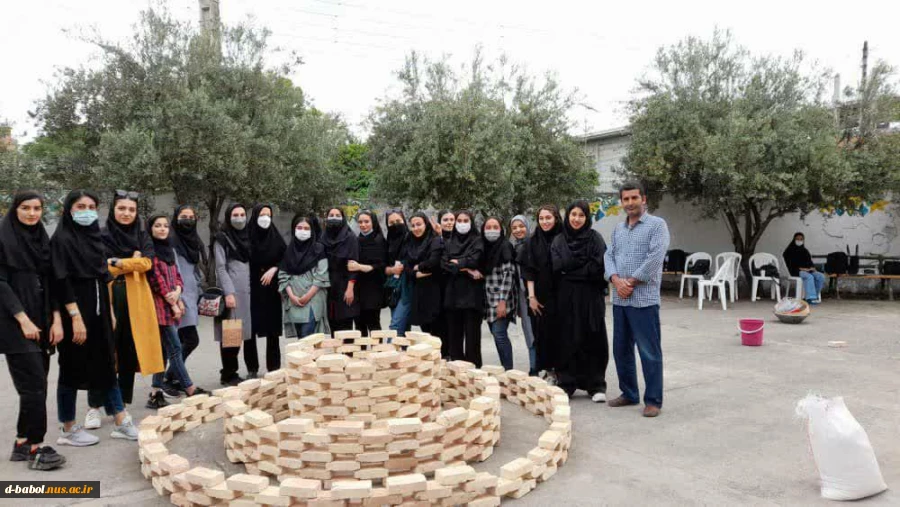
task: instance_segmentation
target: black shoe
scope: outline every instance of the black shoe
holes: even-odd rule
[[[229,377],[220,377],[220,384],[223,386],[236,386],[245,380],[236,373]]]
[[[211,395],[211,392],[208,391],[198,386],[194,386],[194,390],[193,394],[190,395],[193,396],[206,394],[207,395]]]
[[[259,377],[258,372],[256,371],[249,371],[246,378],[249,379],[255,379]]]
[[[163,385],[171,390],[179,391],[184,392],[184,388],[178,380],[171,379],[164,381]]]
[[[145,406],[147,409],[156,410],[168,406],[169,404],[166,400],[161,390],[155,393],[151,393],[147,402]]]
[[[160,393],[167,398],[174,399],[180,398],[184,394],[182,390],[177,389],[170,385],[164,385],[159,392]]]
[[[66,463],[66,458],[55,451],[52,447],[45,446],[39,448],[33,453],[31,453],[28,468],[32,470],[47,471],[58,468]]]
[[[10,457],[10,461],[18,462],[21,461],[28,461],[30,458],[31,445],[27,440],[23,443],[19,444],[18,442],[14,442],[13,450]]]

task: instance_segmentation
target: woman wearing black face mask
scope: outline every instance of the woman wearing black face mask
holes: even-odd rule
[[[178,332],[182,347],[182,358],[186,361],[189,356],[199,345],[199,336],[197,328],[199,317],[197,304],[201,293],[205,267],[208,263],[208,255],[204,244],[197,231],[197,217],[196,210],[191,206],[183,205],[177,207],[173,215],[173,225],[170,239],[176,255],[177,268],[182,278],[184,286],[182,298],[185,308],[184,314],[178,328]],[[168,389],[182,390],[183,386],[178,385],[176,381],[167,375],[166,383]]]
[[[252,338],[251,288],[250,275],[251,242],[247,221],[246,208],[239,204],[233,204],[226,209],[225,218],[216,237],[215,252],[216,273],[219,284],[225,294],[225,304],[227,309],[222,318],[215,320],[214,332],[215,340],[220,343],[222,366],[220,373],[220,381],[222,385],[236,385],[243,380],[238,374],[238,358],[239,348],[221,348],[223,319],[242,319],[242,338],[244,342]]]
[[[328,291],[330,284],[327,258],[324,247],[316,236],[314,219],[297,214],[292,221],[293,235],[280,266],[278,277],[279,291],[282,296],[282,307],[285,337],[290,338],[303,338],[315,333],[331,333],[327,317]]]
[[[278,291],[277,273],[287,245],[273,222],[273,206],[268,204],[259,204],[254,207],[248,226],[250,230],[251,246],[250,266],[251,270],[251,308],[253,327],[253,339],[246,342],[244,356],[250,378],[258,376],[259,364],[256,337],[266,337],[266,368],[270,372],[281,368],[281,354],[279,341],[282,331],[281,297]]]
[[[360,307],[355,288],[358,277],[358,273],[349,269],[350,261],[359,261],[359,244],[349,227],[342,210],[336,206],[328,209],[326,220],[326,227],[321,241],[325,247],[325,251],[328,258],[331,288],[328,292],[329,300],[329,321],[332,332],[352,329],[354,319],[359,316]]]
[[[356,328],[365,336],[370,336],[372,330],[381,330],[380,318],[381,310],[386,306],[384,299],[385,270],[387,257],[387,244],[381,230],[376,213],[365,209],[357,214],[357,221],[360,231],[358,238],[359,248],[359,262],[353,261],[348,262],[349,270],[358,274],[356,290],[360,305],[360,314],[356,321]]]
[[[408,246],[409,236],[405,217],[402,211],[395,209],[387,213],[386,222],[388,226],[387,245],[388,249],[387,262],[385,273],[387,279],[385,285],[388,296],[388,304],[391,309],[391,321],[389,329],[397,331],[399,336],[404,336],[409,329],[412,286],[406,275],[403,262]]]
[[[442,267],[447,280],[443,301],[449,324],[448,335],[451,360],[467,360],[480,368],[482,364],[481,353],[481,325],[484,302],[484,276],[481,272],[484,245],[478,233],[474,228],[472,212],[461,211],[456,214],[455,229],[451,238],[445,247],[442,262]]]
[[[564,231],[554,239],[551,249],[553,271],[558,280],[559,327],[558,334],[559,359],[557,370],[559,386],[571,397],[577,388],[585,390],[594,402],[605,402],[606,383],[605,374],[609,358],[609,347],[605,322],[604,277],[604,257],[606,246],[602,236],[591,228],[591,217],[588,204],[583,201],[576,201],[567,208],[564,223]]]
[[[19,410],[16,438],[10,460],[27,462],[29,468],[36,470],[51,470],[64,464],[66,459],[51,447],[43,446],[47,425],[46,397],[50,355],[63,336],[61,314],[52,299],[52,271],[50,241],[41,221],[44,209],[44,198],[35,192],[20,192],[15,195],[7,216],[0,220],[0,353],[4,354],[19,400]]]

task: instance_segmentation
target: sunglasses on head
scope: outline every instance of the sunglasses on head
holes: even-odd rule
[[[139,196],[138,192],[121,190],[115,190],[115,194],[117,198],[123,198],[133,200],[138,200]]]

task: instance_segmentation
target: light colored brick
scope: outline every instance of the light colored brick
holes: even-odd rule
[[[318,368],[329,368],[342,369],[350,362],[350,358],[343,354],[326,354],[316,359],[315,363]]]
[[[409,495],[421,491],[425,491],[427,487],[427,480],[424,474],[409,474],[397,476],[388,477],[384,482],[389,494]]]
[[[194,484],[204,487],[211,487],[224,482],[225,478],[224,472],[203,467],[196,467],[186,472],[187,480]]]
[[[375,445],[388,443],[392,441],[393,437],[386,428],[373,428],[363,430],[359,438],[359,443],[366,445]]]
[[[543,433],[539,439],[538,443],[540,448],[552,451],[556,449],[558,445],[562,442],[562,434],[552,430],[548,430]]]
[[[465,422],[469,418],[469,413],[467,409],[461,407],[457,407],[443,412],[438,416],[437,422],[447,427]]]
[[[225,412],[231,416],[235,416],[243,414],[249,411],[250,409],[243,401],[234,399],[236,400],[229,400],[223,403]]]
[[[331,494],[332,498],[337,500],[346,499],[362,499],[367,497],[371,494],[372,488],[372,482],[369,480],[358,480],[354,481],[332,481]]]
[[[361,435],[366,425],[360,421],[333,421],[328,423],[326,430],[331,435],[341,435],[339,436],[352,435],[354,436]]]
[[[176,454],[170,454],[160,460],[159,463],[160,468],[168,474],[173,475],[188,471],[190,468],[190,462],[185,458]]]
[[[265,489],[269,484],[269,479],[266,477],[256,475],[242,474],[234,474],[226,480],[227,485],[231,490],[247,493],[258,493]]]
[[[303,451],[300,456],[302,460],[306,462],[323,463],[327,463],[333,461],[333,456],[331,453],[323,451]]]
[[[356,460],[362,463],[381,463],[385,462],[390,459],[389,453],[384,451],[374,451],[372,452],[366,452],[360,453],[356,455]]]
[[[371,398],[379,398],[383,397],[396,396],[399,392],[399,388],[395,386],[385,386],[373,388],[368,391],[368,396]]]
[[[523,477],[533,469],[535,465],[529,458],[518,458],[507,463],[500,468],[500,476],[510,480]]]
[[[281,490],[282,494],[298,499],[310,499],[315,498],[322,487],[321,481],[317,480],[300,478],[291,478],[281,482]]]
[[[513,493],[519,490],[522,486],[524,481],[519,478],[513,480],[501,478],[500,477],[498,481],[495,491],[499,496],[505,496],[509,494]]]
[[[326,463],[326,470],[333,472],[355,472],[361,468],[360,462],[353,460],[338,460]]]
[[[475,470],[471,466],[465,465],[460,466],[445,467],[435,471],[435,480],[442,485],[447,486],[453,486],[470,480],[475,478],[476,474]]]
[[[227,487],[227,483],[223,482],[214,486],[205,488],[203,490],[206,495],[212,498],[222,500],[232,500],[237,498],[241,493],[232,490]]]
[[[388,477],[390,473],[387,468],[379,467],[373,467],[371,468],[362,468],[354,473],[354,477],[357,479],[364,480],[383,479]]]
[[[419,432],[422,428],[422,420],[415,418],[399,418],[397,419],[391,419],[387,421],[387,427],[389,432],[394,435],[399,435]]]
[[[261,410],[254,409],[242,415],[246,421],[255,427],[260,428],[272,425],[274,424],[274,420],[271,415]]]
[[[255,500],[258,504],[263,504],[268,506],[283,507],[289,507],[291,504],[291,497],[284,495],[283,496],[280,488],[276,486],[270,486],[265,489],[256,495]]]

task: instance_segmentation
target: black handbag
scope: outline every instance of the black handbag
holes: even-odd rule
[[[775,265],[770,263],[762,266],[760,266],[754,269],[754,275],[757,276],[772,278],[778,280],[780,276],[778,269]]]
[[[390,308],[392,309],[396,308],[400,301],[402,289],[401,284],[401,279],[390,275],[385,282],[384,287],[384,292],[385,300]]]
[[[711,264],[709,260],[705,259],[699,259],[694,262],[689,268],[689,274],[694,275],[708,275],[710,270]]]
[[[859,245],[856,245],[855,254],[851,255],[849,245],[846,246],[848,261],[848,266],[847,273],[853,275],[858,274],[859,270]]]

